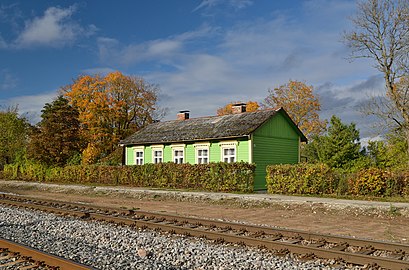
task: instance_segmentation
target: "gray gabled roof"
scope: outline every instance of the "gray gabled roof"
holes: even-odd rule
[[[268,110],[220,116],[194,118],[185,120],[176,120],[154,123],[149,125],[120,142],[121,145],[132,145],[145,144],[168,143],[196,141],[215,139],[235,138],[249,135],[270,118],[283,108],[276,110]],[[302,137],[304,137],[301,132]]]

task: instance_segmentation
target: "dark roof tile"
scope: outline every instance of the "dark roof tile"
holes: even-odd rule
[[[278,110],[265,110],[259,111],[221,116],[203,117],[184,120],[175,120],[155,123],[151,124],[125,139],[119,143],[125,145],[138,144],[145,144],[164,143],[179,142],[196,141],[212,139],[232,138],[245,136],[250,134],[271,117],[276,114]]]

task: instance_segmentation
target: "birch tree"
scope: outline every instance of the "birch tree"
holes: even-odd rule
[[[357,3],[357,13],[351,19],[355,30],[345,33],[344,38],[345,43],[350,47],[352,53],[350,58],[367,58],[372,59],[374,63],[374,67],[382,73],[385,83],[385,96],[376,100],[367,106],[367,113],[371,114],[387,120],[396,128],[404,132],[407,144],[407,151],[409,155],[409,96],[408,92],[409,84],[409,6],[409,0],[364,0]]]

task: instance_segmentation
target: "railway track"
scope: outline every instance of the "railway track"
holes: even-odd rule
[[[369,265],[392,270],[399,269],[409,269],[409,245],[388,242],[368,240],[305,232],[297,230],[279,229],[268,227],[220,221],[179,216],[161,213],[111,208],[104,208],[75,203],[68,203],[59,201],[38,199],[14,195],[0,194],[0,203],[6,205],[34,209],[64,215],[70,215],[80,217],[84,219],[92,219],[105,221],[123,225],[160,230],[180,234],[206,238],[222,242],[227,242],[260,247],[275,250],[279,254],[293,253],[298,254],[307,259],[321,258],[328,259],[334,259],[342,263],[348,263],[356,265]]]
[[[74,262],[66,259],[31,248],[2,238],[0,238],[0,269],[12,269],[27,270],[31,269],[46,270],[53,270],[57,269],[64,270],[80,270],[91,269],[91,268]]]

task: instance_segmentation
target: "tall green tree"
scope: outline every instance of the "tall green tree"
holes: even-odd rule
[[[60,96],[51,103],[46,103],[42,111],[41,122],[34,129],[30,137],[30,141],[28,151],[28,157],[45,163],[49,165],[64,165],[70,159],[81,151],[82,145],[80,134],[80,129],[79,114],[77,110],[70,105],[67,99],[62,96]]]
[[[348,125],[341,122],[340,117],[332,116],[327,134],[322,136],[315,136],[312,142],[306,146],[306,153],[308,154],[308,158],[312,161],[317,161],[325,163],[334,168],[346,168],[352,164],[356,160],[360,157],[360,141],[359,133],[354,123]]]
[[[28,122],[25,118],[18,115],[18,111],[17,107],[7,109],[6,111],[0,111],[0,169],[6,164],[14,163],[20,157],[24,156],[27,144],[28,132],[30,126]]]

